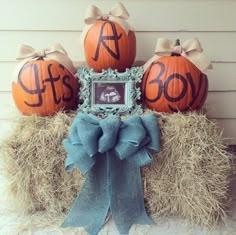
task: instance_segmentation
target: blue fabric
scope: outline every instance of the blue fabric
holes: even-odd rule
[[[66,171],[70,171],[76,166],[86,177],[85,181],[75,201],[62,226],[63,227],[78,227],[83,226],[89,234],[93,235],[97,234],[103,225],[109,210],[110,209],[114,221],[121,235],[122,234],[128,234],[130,227],[134,224],[149,224],[153,223],[146,213],[144,205],[142,184],[140,172],[140,167],[153,162],[151,151],[159,152],[160,144],[159,128],[156,116],[153,114],[140,117],[134,116],[123,121],[117,116],[110,116],[105,119],[99,119],[95,116],[90,114],[79,113],[75,119],[70,129],[68,138],[63,141],[64,146],[67,152],[67,157],[65,165]]]

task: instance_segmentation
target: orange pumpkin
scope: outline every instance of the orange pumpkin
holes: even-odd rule
[[[55,114],[58,110],[67,110],[75,108],[77,105],[78,89],[79,89],[77,80],[64,66],[57,62],[53,60],[46,60],[41,59],[33,61],[27,62],[21,69],[19,73],[17,83],[13,82],[12,85],[12,90],[13,98],[18,109],[25,115],[37,114],[42,116],[46,116]]]
[[[104,69],[116,69],[121,72],[127,68],[131,67],[135,59],[136,55],[136,39],[134,31],[129,31],[128,36],[122,27],[117,23],[113,21],[109,20],[99,20],[89,29],[84,40],[84,48],[86,60],[89,66],[95,70],[95,71],[100,72]]]
[[[202,107],[206,99],[208,91],[208,81],[207,76],[200,71],[194,64],[184,57],[180,55],[176,55],[169,56],[165,56],[158,59],[151,64],[144,74],[142,85],[142,96],[144,101],[148,107],[157,111],[162,112],[191,111],[199,109]]]

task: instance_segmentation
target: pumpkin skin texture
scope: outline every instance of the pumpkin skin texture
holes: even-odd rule
[[[61,64],[53,60],[46,60],[38,59],[40,60],[31,61],[27,62],[21,69],[19,73],[17,83],[13,82],[12,85],[12,93],[14,101],[18,109],[25,115],[29,115],[36,114],[42,116],[49,116],[54,114],[60,110],[68,110],[72,109],[76,107],[78,103],[78,92],[79,88],[77,79]]]
[[[202,107],[207,97],[208,91],[208,81],[207,76],[200,71],[195,65],[183,56],[165,56],[158,59],[151,64],[144,74],[142,82],[142,96],[144,101],[149,108],[153,109],[158,112],[166,112],[170,113],[180,111],[191,111],[199,109]]]
[[[84,47],[85,57],[89,67],[93,68],[96,72],[100,72],[109,68],[116,69],[121,72],[125,71],[125,69],[131,67],[135,59],[136,55],[136,37],[134,31],[129,31],[128,36],[119,24],[113,21],[107,20],[99,20],[90,28],[84,40]]]

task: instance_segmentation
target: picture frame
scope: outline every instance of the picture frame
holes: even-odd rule
[[[97,115],[103,117],[110,115],[130,115],[137,114],[139,115],[143,113],[142,107],[138,102],[141,97],[141,91],[139,86],[141,82],[143,75],[143,67],[133,67],[131,68],[127,68],[125,72],[119,72],[116,70],[108,69],[101,72],[96,72],[92,69],[88,68],[79,68],[76,74],[81,84],[79,97],[82,102],[78,107],[78,111],[88,113],[92,113]]]

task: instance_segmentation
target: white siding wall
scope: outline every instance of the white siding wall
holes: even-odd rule
[[[137,42],[137,55],[136,60],[147,61],[153,54],[157,37],[166,37],[172,39],[180,38],[182,42],[187,38],[198,37],[202,44],[206,55],[213,62],[214,70],[208,72],[210,86],[210,90],[205,107],[206,107],[211,118],[216,118],[219,123],[224,129],[224,136],[232,138],[229,143],[236,144],[236,110],[235,106],[236,98],[236,51],[235,47],[236,41],[236,1],[222,0],[191,0],[187,1],[175,0],[168,0],[164,1],[158,0],[124,0],[123,2],[131,15],[129,22],[132,23],[136,30]],[[56,42],[60,42],[64,47],[73,61],[84,61],[83,47],[79,42],[79,37],[84,26],[83,19],[84,13],[89,4],[93,4],[98,5],[105,13],[117,2],[106,0],[102,1],[82,0],[24,0],[20,1],[14,0],[0,0],[0,105],[1,109],[0,116],[0,138],[3,138],[4,134],[11,126],[10,117],[14,108],[14,104],[11,95],[11,74],[16,64],[15,57],[16,49],[18,44],[24,43],[39,49],[44,48],[49,44]]]

